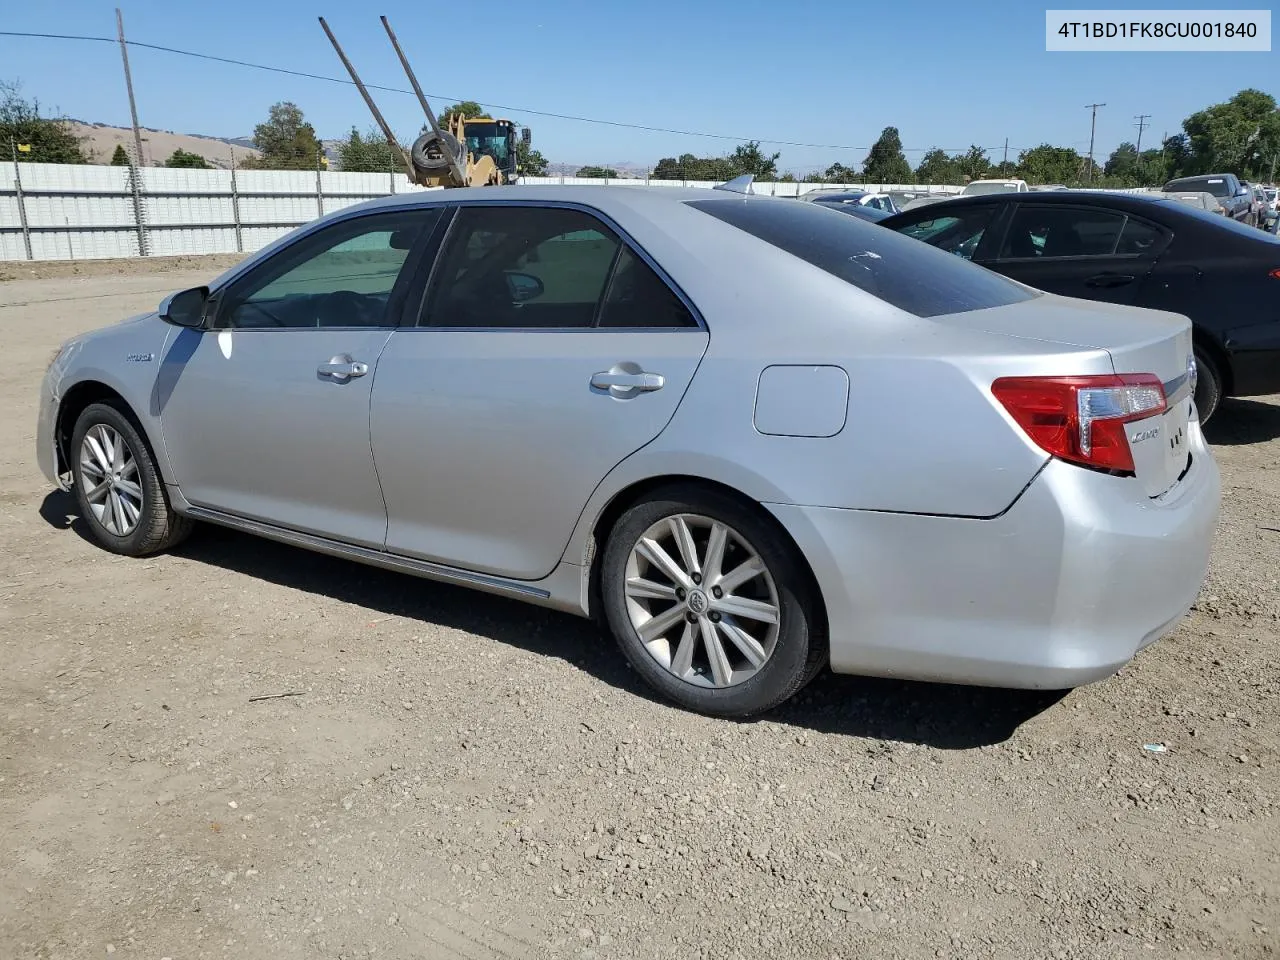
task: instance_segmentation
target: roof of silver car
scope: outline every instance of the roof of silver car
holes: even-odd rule
[[[631,205],[663,204],[699,199],[747,199],[746,195],[735,192],[714,192],[709,188],[637,184],[633,186],[607,185],[540,184],[425,190],[420,190],[373,199],[357,205],[362,209],[377,207],[417,206],[426,203],[465,202],[474,200],[553,201],[594,204],[604,199],[610,201],[621,200]],[[756,200],[773,198],[750,195]],[[354,209],[348,206],[337,213]]]

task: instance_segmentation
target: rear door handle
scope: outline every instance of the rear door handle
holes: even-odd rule
[[[594,373],[590,381],[592,387],[618,393],[627,393],[651,392],[661,389],[665,383],[665,378],[660,374],[645,372],[630,372],[610,370]]]
[[[1098,288],[1105,288],[1122,286],[1131,282],[1136,278],[1132,275],[1126,275],[1110,273],[1103,273],[1092,276],[1085,280],[1085,285],[1089,287]]]
[[[329,362],[319,365],[316,372],[319,376],[329,378],[341,382],[366,375],[370,369],[366,363],[353,360],[349,355],[340,355],[332,358]]]

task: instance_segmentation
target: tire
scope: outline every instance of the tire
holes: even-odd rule
[[[1201,424],[1207,424],[1216,412],[1222,399],[1222,378],[1216,363],[1197,347],[1194,352],[1197,371],[1197,383],[1194,396],[1194,400]]]
[[[414,142],[411,148],[411,160],[416,169],[427,171],[440,171],[449,169],[450,164],[449,157],[460,157],[461,149],[457,138],[447,131],[443,131],[438,139],[434,132],[430,131],[419,136]],[[431,156],[432,152],[439,156]]]
[[[111,403],[91,403],[76,420],[69,452],[78,507],[97,544],[114,553],[136,557],[171,548],[188,536],[194,523],[173,511],[149,445],[129,416]],[[112,483],[104,492],[91,494],[90,490],[101,491],[104,483]]]
[[[766,711],[788,700],[812,680],[827,662],[827,642],[819,633],[815,597],[797,550],[782,532],[761,513],[728,496],[694,486],[680,485],[659,490],[621,515],[610,532],[602,559],[600,583],[605,620],[630,664],[650,686],[671,701],[696,712],[723,717],[744,717]],[[744,561],[757,558],[764,573],[734,578],[710,572],[703,582],[701,566],[709,560],[711,538],[717,523],[726,531],[720,574],[747,571]],[[651,562],[652,549],[639,543],[642,538],[657,543],[685,580],[663,573],[669,567]],[[673,521],[687,530],[698,567],[691,572],[677,541]],[[642,641],[639,630],[650,622],[660,629]],[[770,605],[776,614],[775,624],[761,618]],[[722,595],[714,596],[721,583],[733,583]],[[717,645],[722,654],[713,659],[709,652]]]

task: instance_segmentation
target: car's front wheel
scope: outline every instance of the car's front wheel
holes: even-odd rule
[[[79,415],[73,431],[70,451],[76,499],[95,540],[109,551],[130,556],[141,556],[171,547],[187,537],[193,522],[173,512],[149,446],[131,420],[116,406],[106,403],[92,403]]]
[[[632,667],[656,690],[684,707],[707,714],[740,717],[763,712],[790,698],[815,676],[826,661],[827,649],[815,615],[815,600],[794,545],[758,511],[716,491],[680,486],[661,491],[625,511],[613,527],[602,558],[601,583],[603,606],[610,627]]]

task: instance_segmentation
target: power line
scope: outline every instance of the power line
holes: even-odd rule
[[[753,141],[761,144],[844,151],[870,151],[870,146],[860,146],[810,143],[736,136],[655,126],[551,112],[494,103],[483,103],[484,106],[517,114],[524,114],[645,131],[723,140],[744,143]],[[127,46],[147,49],[303,78],[354,86],[352,81],[338,77],[316,74],[138,41],[127,40]],[[0,36],[46,39],[71,40],[114,43],[115,38],[80,35],[9,31],[0,31]],[[413,95],[412,90],[366,83],[366,88],[405,95]],[[427,93],[430,98],[445,101],[460,102],[462,98]],[[936,148],[903,148],[903,152],[927,152]],[[967,148],[937,148],[949,153],[963,153]],[[994,151],[999,147],[986,147],[985,151]],[[1015,147],[1019,151],[1029,148]]]

